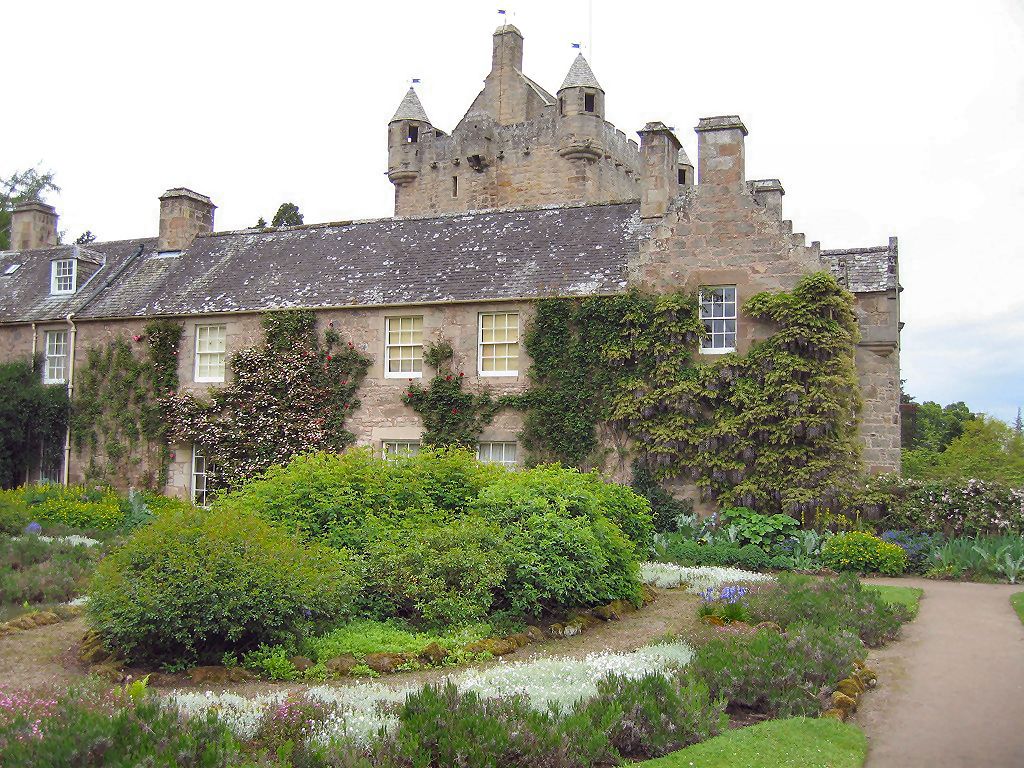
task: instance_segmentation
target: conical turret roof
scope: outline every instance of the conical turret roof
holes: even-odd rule
[[[584,87],[595,88],[603,91],[591,69],[589,64],[581,53],[579,53],[570,68],[559,90],[560,91],[567,88],[574,87]]]
[[[677,164],[682,165],[687,165],[692,167],[692,164],[684,148],[681,146],[677,154]]]
[[[394,115],[391,120],[391,122],[402,120],[414,120],[431,123],[413,87],[410,87],[398,107]]]

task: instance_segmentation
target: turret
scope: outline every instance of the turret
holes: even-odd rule
[[[600,140],[605,111],[605,94],[583,55],[578,54],[557,93],[558,101],[559,131],[563,137],[559,151],[562,156],[571,159],[598,160],[603,152]]]
[[[410,86],[389,124],[388,143],[389,152],[388,177],[397,186],[409,183],[418,176],[422,163],[421,142],[432,139],[434,130],[414,89]]]
[[[684,148],[680,147],[677,156],[677,178],[680,188],[689,187],[693,186],[695,182],[695,175],[694,168]]]

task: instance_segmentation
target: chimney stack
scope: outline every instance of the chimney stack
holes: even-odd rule
[[[699,184],[730,186],[741,185],[745,182],[745,161],[744,138],[747,134],[747,130],[738,116],[719,116],[713,117],[701,118],[695,129],[698,135],[698,158]]]
[[[521,73],[523,62],[524,38],[518,28],[510,24],[505,24],[497,28],[493,36],[492,61],[492,72],[498,72],[503,70],[511,69]]]
[[[27,250],[44,248],[57,245],[57,226],[58,216],[54,207],[40,201],[22,202],[15,206],[12,213],[10,242],[12,250]]]
[[[209,197],[185,188],[174,188],[166,191],[160,198],[160,209],[158,251],[182,251],[188,248],[197,235],[213,232],[214,226],[214,212],[216,208]]]
[[[640,131],[641,175],[640,181],[641,201],[640,213],[642,218],[655,218],[663,216],[667,211],[670,203],[679,193],[677,162],[681,144],[670,128],[660,122],[650,122]]]
[[[750,181],[748,186],[756,202],[761,205],[781,219],[782,211],[782,198],[785,193],[780,181],[776,178]]]

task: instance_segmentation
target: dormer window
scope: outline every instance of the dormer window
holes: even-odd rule
[[[588,113],[593,113],[596,109],[596,98],[595,94],[591,93],[585,93],[584,96],[584,111]]]
[[[62,259],[51,262],[51,294],[71,294],[76,291],[77,283],[77,260],[73,259]]]
[[[408,128],[407,139],[408,143],[417,143],[418,141],[419,130],[417,126],[409,126]]]

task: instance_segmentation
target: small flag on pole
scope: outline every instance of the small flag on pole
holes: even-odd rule
[[[581,44],[579,43],[572,43],[571,46],[574,49],[579,49],[581,48]]]
[[[414,84],[418,84],[422,81],[418,78],[412,78],[412,83]]]
[[[500,15],[506,15],[506,10],[502,9],[498,9],[497,13]]]

